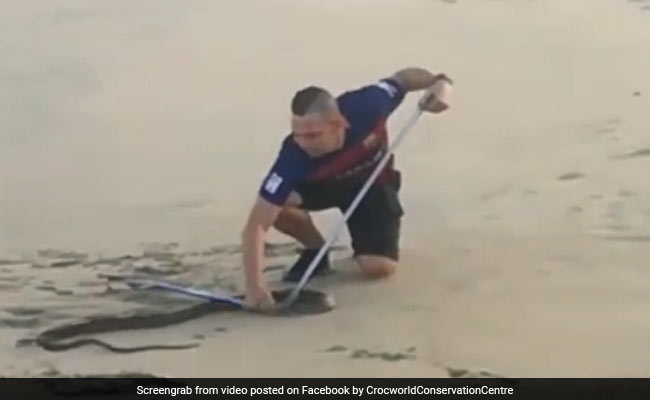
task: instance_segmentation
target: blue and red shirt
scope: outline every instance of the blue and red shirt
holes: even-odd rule
[[[402,102],[405,96],[405,92],[396,81],[386,77],[376,83],[343,93],[336,99],[341,113],[347,120],[349,126],[346,131],[344,144],[341,149],[318,157],[310,156],[296,144],[291,134],[287,135],[283,141],[279,153],[259,188],[259,196],[276,205],[283,205],[291,192],[299,185],[303,183],[335,180],[340,179],[357,179],[361,176],[368,176],[386,153],[388,146],[388,138],[386,124],[388,118]],[[387,177],[387,173],[392,167],[392,158],[375,182],[380,183]]]

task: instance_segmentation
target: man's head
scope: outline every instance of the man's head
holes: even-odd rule
[[[336,100],[327,90],[314,86],[309,86],[297,92],[291,102],[292,119],[291,123],[294,141],[311,156],[319,156],[338,149],[343,145],[345,133],[348,123],[340,112]]]

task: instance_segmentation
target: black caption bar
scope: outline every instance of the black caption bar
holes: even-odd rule
[[[5,378],[0,380],[3,397],[14,398],[29,396],[36,398],[89,398],[172,399],[199,398],[203,399],[226,398],[250,398],[304,396],[312,397],[317,396],[373,398],[387,398],[391,396],[426,397],[462,397],[471,396],[514,399],[548,399],[560,396],[581,397],[592,399],[650,399],[650,379],[551,379],[459,378],[437,379],[382,378],[314,379],[310,378],[276,379],[262,378],[216,379],[123,378]]]

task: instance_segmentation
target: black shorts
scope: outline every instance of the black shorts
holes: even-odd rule
[[[399,257],[400,223],[404,212],[398,195],[401,185],[401,173],[396,170],[391,170],[389,179],[384,183],[373,183],[348,220],[347,225],[351,239],[351,244],[355,255],[375,255],[384,256],[397,261]],[[336,208],[345,213],[359,192],[365,181],[348,182],[340,181],[333,181],[325,183],[306,183],[299,186],[296,191],[303,198],[300,208],[309,211],[317,211]]]

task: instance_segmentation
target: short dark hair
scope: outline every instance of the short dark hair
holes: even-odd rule
[[[303,116],[309,112],[317,111],[321,111],[327,108],[328,105],[331,100],[332,96],[327,90],[317,86],[312,85],[304,88],[296,92],[291,103],[291,110],[294,115],[299,116]]]

